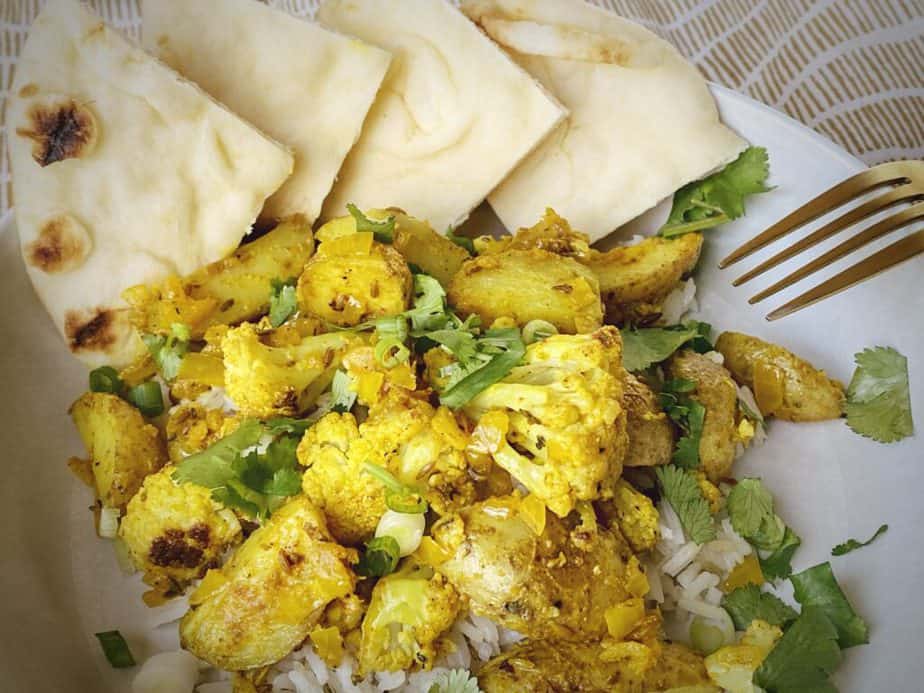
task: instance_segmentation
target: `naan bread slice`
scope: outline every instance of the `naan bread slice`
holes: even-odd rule
[[[7,112],[16,216],[24,260],[35,289],[73,353],[90,365],[127,363],[141,344],[130,325],[120,293],[131,285],[159,280],[172,273],[182,275],[231,253],[250,228],[266,198],[281,185],[293,168],[292,155],[128,41],[72,0],[50,0],[34,23],[17,67]]]
[[[380,93],[367,118],[361,138],[351,152],[323,209],[324,219],[344,214],[347,202],[363,208],[398,206],[441,231],[461,223],[498,183],[560,122],[567,112],[455,8],[442,0],[326,0],[317,13],[323,25],[381,46],[394,54],[393,63]]]
[[[702,76],[672,46],[640,26],[580,0],[464,0],[462,10],[569,109],[570,117],[489,196],[489,202],[508,230],[532,225],[550,206],[595,241],[649,209],[687,183],[700,178],[734,160],[748,144],[720,121],[715,103]]]
[[[295,168],[291,177],[266,203],[262,215],[267,221],[300,212],[312,222],[319,216],[322,205],[347,154],[359,136],[364,119],[385,76],[391,56],[384,51],[354,39],[339,35],[255,0],[143,0],[143,42],[147,49],[242,117],[295,151]]]

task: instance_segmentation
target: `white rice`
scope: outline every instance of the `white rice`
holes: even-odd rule
[[[224,413],[229,414],[235,413],[238,409],[237,405],[228,396],[226,390],[222,387],[212,386],[209,390],[201,394],[196,398],[195,402],[207,409],[221,409]]]

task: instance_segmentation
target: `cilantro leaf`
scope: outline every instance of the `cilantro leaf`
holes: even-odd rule
[[[784,579],[792,573],[791,560],[796,550],[801,544],[801,538],[790,528],[786,526],[782,541],[769,557],[760,559],[761,571],[768,580]]]
[[[459,408],[485,389],[503,378],[520,363],[527,351],[519,330],[515,328],[502,329],[488,330],[483,337],[477,341],[476,349],[488,359],[472,360],[467,367],[462,365],[464,375],[440,394],[440,403],[451,408]]]
[[[660,403],[665,412],[683,431],[683,435],[678,441],[672,459],[677,465],[687,469],[700,467],[699,449],[706,411],[702,404],[685,395],[696,390],[696,383],[688,379],[678,378],[666,381],[660,395]]]
[[[830,553],[834,556],[841,556],[863,547],[867,546],[875,541],[879,537],[885,533],[888,529],[888,524],[882,524],[868,541],[861,542],[852,538],[843,543],[836,545]]]
[[[163,378],[169,381],[175,379],[178,374],[182,360],[189,348],[190,332],[188,327],[180,323],[173,323],[170,336],[164,335],[146,334],[142,335],[142,340],[153,358]]]
[[[794,589],[795,599],[805,608],[816,607],[825,613],[837,630],[839,646],[843,649],[869,642],[867,623],[856,613],[837,582],[830,564],[826,562],[789,577]]]
[[[454,234],[454,229],[450,227],[446,232],[446,236],[449,240],[463,248],[471,255],[475,254],[474,240],[466,236],[458,235]]]
[[[809,605],[787,630],[756,671],[753,682],[770,693],[805,693],[809,691],[837,691],[828,680],[829,676],[838,666],[842,657],[837,641],[837,630],[822,610]]]
[[[446,305],[446,292],[436,279],[426,274],[414,274],[414,296],[413,307],[404,313],[411,324],[412,336],[421,336],[423,332],[442,329],[449,323],[450,319]]]
[[[911,407],[907,359],[895,349],[887,347],[875,347],[855,354],[855,362],[857,366],[848,388],[846,408],[847,424],[854,432],[882,443],[894,442],[912,435],[914,431]]]
[[[271,284],[269,318],[271,326],[275,328],[280,326],[298,310],[296,290],[297,277],[291,277],[285,280],[272,279]]]
[[[232,465],[236,458],[240,456],[241,451],[258,443],[264,432],[263,427],[258,420],[249,419],[242,422],[235,431],[224,437],[205,450],[187,457],[179,463],[173,473],[173,479],[180,483],[192,483],[213,489],[223,486],[235,475],[232,469]]]
[[[684,324],[661,328],[651,328],[631,329],[622,331],[623,347],[623,364],[626,369],[633,372],[641,371],[654,364],[665,360],[682,347],[691,342],[696,342],[697,351],[707,351],[712,348],[708,341],[711,326],[707,323],[691,321]]]
[[[772,625],[782,626],[796,619],[798,615],[796,611],[773,594],[762,592],[758,585],[751,584],[737,588],[723,597],[722,606],[730,615],[737,630],[745,630],[753,620],[760,619]]]
[[[477,680],[470,672],[463,669],[455,669],[442,674],[430,687],[426,693],[482,693]]]
[[[702,180],[693,182],[683,187],[675,193],[671,211],[667,221],[658,233],[663,237],[672,237],[695,231],[702,231],[741,217],[745,212],[745,196],[769,191],[766,183],[769,173],[768,155],[766,149],[759,147],[749,147],[733,162],[720,171]]]
[[[704,496],[697,480],[693,473],[672,464],[655,469],[663,496],[672,507],[678,516],[688,539],[700,544],[714,539],[716,534],[714,519],[710,512],[709,504]]]
[[[383,221],[374,221],[365,216],[354,204],[350,203],[347,207],[348,212],[355,220],[357,232],[372,232],[376,241],[383,243],[392,243],[395,225],[395,217],[391,216]]]
[[[750,539],[756,535],[767,520],[772,520],[774,515],[773,506],[773,498],[769,491],[764,487],[760,479],[752,478],[740,479],[728,495],[727,505],[729,516],[733,527],[743,538]]]

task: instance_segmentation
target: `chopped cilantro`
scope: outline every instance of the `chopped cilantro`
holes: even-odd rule
[[[469,672],[463,669],[453,669],[441,675],[429,688],[427,693],[481,693],[477,679]]]
[[[677,465],[687,469],[700,467],[699,447],[702,435],[706,411],[704,405],[686,395],[696,390],[696,385],[693,381],[681,378],[666,381],[660,395],[660,402],[665,413],[682,429],[683,434],[678,441],[672,459]]]
[[[838,666],[842,657],[837,641],[837,630],[822,610],[808,605],[787,630],[756,671],[753,682],[770,693],[804,693],[837,692],[828,679],[830,675]]]
[[[383,243],[392,243],[395,225],[395,219],[393,215],[382,221],[375,221],[368,218],[353,204],[347,204],[347,209],[349,213],[355,220],[357,232],[372,232],[376,241]]]
[[[244,420],[237,429],[202,452],[187,457],[177,465],[172,477],[179,483],[193,483],[211,489],[214,498],[228,507],[237,509],[252,517],[263,519],[269,516],[286,498],[298,494],[301,488],[301,475],[297,466],[296,450],[303,428],[298,420],[278,418],[265,423],[252,419]],[[264,436],[276,436],[261,454],[255,450],[244,451],[257,445]]]
[[[691,321],[684,324],[661,328],[652,328],[630,329],[622,331],[623,349],[623,364],[626,369],[633,372],[641,371],[654,364],[665,360],[682,347],[688,344],[695,350],[701,353],[711,350],[712,346],[709,341],[711,326],[703,322]]]
[[[410,322],[413,336],[419,336],[424,332],[436,330],[444,328],[450,322],[450,316],[447,309],[445,290],[435,278],[425,274],[414,274],[414,296],[413,307],[404,314]]]
[[[763,591],[756,585],[751,584],[737,588],[725,596],[722,601],[722,606],[730,615],[737,630],[744,631],[753,620],[760,619],[772,625],[782,626],[796,619],[798,614],[794,609],[772,594]]]
[[[759,147],[749,147],[733,162],[720,171],[683,187],[675,193],[671,211],[667,221],[658,233],[663,237],[673,237],[696,231],[702,231],[741,217],[745,212],[744,200],[749,195],[769,191],[766,183],[769,173],[768,155],[766,149]]]
[[[847,424],[854,432],[882,443],[894,442],[912,435],[914,431],[911,407],[907,359],[895,349],[887,347],[875,347],[855,354],[855,362],[857,366],[848,388],[846,410]]]
[[[272,279],[271,284],[269,318],[271,326],[275,328],[280,326],[290,317],[296,313],[298,308],[296,290],[297,277],[291,277],[285,280]]]
[[[183,358],[189,349],[190,331],[188,327],[180,323],[173,323],[170,335],[143,334],[142,340],[151,354],[162,376],[168,381],[176,378]]]
[[[813,606],[824,612],[836,629],[839,645],[843,649],[869,642],[867,624],[854,610],[835,578],[830,563],[825,562],[790,577],[794,590],[795,599],[803,606],[803,611]]]
[[[862,542],[852,538],[843,543],[836,545],[830,553],[834,556],[842,556],[855,550],[869,545],[888,530],[888,525],[883,523],[877,530],[870,539]]]
[[[786,527],[782,541],[769,557],[760,559],[761,571],[768,580],[784,579],[792,573],[791,561],[796,550],[801,544],[801,539],[791,528]]]
[[[678,516],[688,539],[701,544],[714,539],[716,534],[714,519],[710,512],[709,505],[693,473],[674,465],[660,466],[656,470],[663,496],[672,507]]]
[[[450,384],[440,395],[440,402],[449,408],[459,408],[488,387],[500,380],[519,364],[527,350],[519,330],[515,328],[489,330],[477,340],[475,355],[464,364],[459,363],[460,371],[450,380]]]

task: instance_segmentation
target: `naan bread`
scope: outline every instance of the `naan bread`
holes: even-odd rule
[[[462,9],[569,109],[571,117],[511,174],[488,198],[491,205],[508,230],[532,225],[550,206],[595,241],[650,208],[688,182],[701,178],[735,159],[748,144],[720,122],[716,105],[702,76],[672,46],[644,28],[580,0],[464,0]]]
[[[211,100],[205,94],[113,31],[73,0],[51,0],[34,22],[18,64],[7,111],[16,215],[23,255],[33,285],[74,354],[90,365],[127,363],[141,343],[131,329],[120,293],[130,285],[161,280],[170,273],[184,274],[230,253],[245,235],[267,197],[281,185],[293,168],[292,154]]]
[[[254,0],[143,0],[143,31],[145,48],[270,136],[294,148],[295,170],[287,182],[267,201],[262,216],[269,221],[300,212],[313,222],[319,215],[322,205],[347,154],[359,136],[362,125],[391,61],[388,53],[365,43],[333,33]]]
[[[366,121],[362,135],[349,156],[322,213],[325,219],[344,214],[346,204],[352,202],[363,208],[398,206],[441,231],[461,223],[475,206],[561,121],[566,112],[455,8],[442,0],[326,0],[318,12],[319,21],[326,26],[376,44],[394,53],[392,65],[381,91]]]

